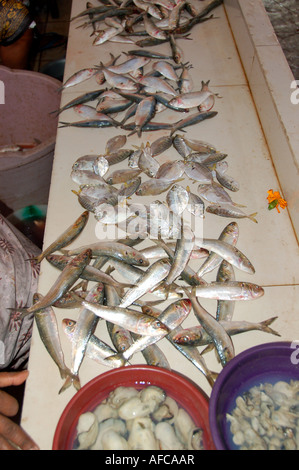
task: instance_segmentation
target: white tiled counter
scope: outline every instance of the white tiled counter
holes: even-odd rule
[[[219,94],[214,108],[219,114],[214,118],[188,128],[186,136],[211,142],[219,151],[227,153],[228,172],[240,182],[240,189],[233,197],[235,202],[246,205],[245,212],[249,214],[257,212],[257,225],[248,219],[237,220],[240,234],[237,246],[252,262],[256,271],[253,276],[236,271],[237,280],[246,280],[263,286],[266,294],[256,301],[236,303],[234,319],[260,322],[271,317],[278,317],[272,327],[281,334],[280,338],[260,331],[237,335],[233,340],[236,353],[260,343],[279,340],[299,340],[299,274],[298,270],[299,254],[297,238],[298,226],[298,144],[299,106],[290,101],[292,76],[265,12],[260,1],[228,0],[215,10],[213,19],[197,26],[191,32],[192,41],[179,41],[184,53],[184,59],[193,65],[191,72],[195,89],[199,89],[201,82],[210,80],[210,89]],[[70,127],[58,129],[44,243],[45,248],[83,212],[72,189],[77,189],[70,176],[72,164],[81,155],[103,153],[106,141],[118,133],[117,129],[78,129]],[[30,374],[27,383],[21,424],[43,449],[51,449],[54,432],[61,413],[75,392],[73,387],[58,395],[62,382],[57,369],[42,343],[36,328],[34,328],[29,366]],[[78,70],[109,60],[109,53],[131,50],[132,46],[116,44],[93,47],[88,30],[75,27],[79,24],[71,21],[66,61],[65,80]],[[167,356],[171,367],[191,378],[209,395],[211,390],[206,378],[164,339],[159,344]],[[206,214],[201,232],[205,238],[218,238],[223,228],[232,220]],[[57,271],[44,260],[41,264],[39,292],[45,294],[57,277]],[[276,209],[269,211],[266,198],[268,189],[280,190],[288,202],[288,208],[278,213]],[[81,385],[108,369],[85,358],[80,371]],[[92,79],[62,92],[62,105],[86,91],[95,90],[98,86]],[[91,216],[84,231],[72,246],[79,246],[97,241],[95,219]],[[153,141],[168,131],[143,133],[141,140],[135,135],[128,137],[126,147]],[[63,318],[77,319],[77,311],[55,309],[60,327]],[[221,371],[214,353],[210,352],[204,357],[208,366],[212,371]],[[61,328],[61,337],[66,363],[70,365],[70,345]],[[73,110],[66,110],[60,117],[61,121],[70,122],[78,119]],[[74,0],[72,11],[73,17],[85,8],[84,0]],[[157,120],[175,121],[180,118],[165,110]],[[216,311],[216,301],[203,301],[203,305],[212,313]],[[108,334],[99,327],[96,333],[109,343]],[[169,158],[177,158],[176,150],[172,149],[164,153]],[[183,326],[195,325],[194,317],[189,317]],[[132,363],[144,362],[143,356],[132,358]],[[165,52],[167,45],[162,45],[158,52]],[[206,0],[199,3],[200,7],[210,3]]]

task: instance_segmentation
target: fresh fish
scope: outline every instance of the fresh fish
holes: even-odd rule
[[[119,25],[116,29],[116,27],[109,27],[100,32],[97,32],[95,38],[92,45],[96,46],[100,45],[108,41],[112,38],[121,33],[124,29],[124,25],[120,24]]]
[[[236,267],[242,271],[246,272],[250,274],[254,274],[255,270],[252,264],[246,256],[235,246],[231,245],[225,241],[213,239],[199,239],[197,238],[195,243],[198,246],[214,252],[222,258]]]
[[[134,354],[143,350],[150,345],[156,343],[164,337],[166,336],[168,331],[175,330],[184,320],[188,316],[190,312],[190,303],[187,299],[183,299],[171,304],[162,312],[158,315],[151,315],[152,309],[142,309],[144,314],[150,318],[155,319],[160,322],[167,327],[167,331],[159,332],[159,334],[152,336],[147,335],[142,336],[134,341],[131,346],[122,353],[116,355],[113,359],[117,359],[120,366],[124,365],[126,361],[130,360]],[[149,315],[145,312],[149,311]],[[108,357],[108,361],[110,360]]]
[[[170,210],[176,214],[181,215],[186,208],[189,200],[189,194],[187,190],[182,186],[176,183],[171,188],[168,192],[166,198],[167,203]]]
[[[158,195],[166,191],[173,185],[174,181],[161,178],[162,179],[153,178],[151,179],[143,182],[140,186],[136,192],[136,195],[140,196],[153,195]]]
[[[202,81],[202,87],[201,91],[210,93],[210,95],[199,105],[198,109],[201,111],[209,111],[214,107],[215,101],[215,94],[209,89],[208,84],[209,86],[209,81],[205,83],[205,82]]]
[[[196,297],[213,299],[222,300],[239,301],[252,300],[259,298],[264,295],[264,289],[260,286],[249,282],[233,281],[221,282],[213,281],[208,284],[195,287],[192,291]],[[184,288],[177,288],[177,292],[184,292]]]
[[[176,96],[177,94],[174,88],[163,79],[163,78],[151,76],[142,76],[138,81],[138,83],[142,85],[144,87],[144,91],[148,93],[157,93],[161,92],[169,95]],[[169,104],[175,106],[175,103],[172,103],[172,99]]]
[[[164,286],[170,286],[181,274],[187,265],[189,261],[194,245],[195,241],[195,237],[192,231],[188,226],[184,226],[183,221],[181,223],[181,233],[176,243],[173,260],[171,266],[170,270],[164,282]]]
[[[192,269],[188,264],[187,264],[181,273],[181,278],[189,285],[193,286],[200,285],[205,283]],[[156,244],[164,250],[172,262],[174,261],[174,256],[175,250],[170,246],[164,242],[160,239],[156,240],[154,240]],[[168,293],[170,293],[169,289],[167,289]]]
[[[135,49],[137,50],[129,50],[128,53],[129,55],[133,55],[142,57],[146,57],[155,59],[159,59],[164,60],[162,59],[168,60],[166,59],[170,59],[173,57],[170,55],[166,55],[164,54],[151,51],[139,49]]]
[[[169,14],[169,21],[168,25],[169,31],[171,31],[175,30],[179,23],[180,14],[182,9],[185,5],[186,4],[186,0],[177,0],[176,4],[171,10]]]
[[[205,154],[215,153],[217,151],[216,150],[215,146],[207,142],[201,140],[193,139],[183,136],[180,137],[185,141],[186,144],[191,150]]]
[[[154,70],[158,72],[164,77],[170,80],[177,81],[178,79],[174,67],[168,62],[166,62],[161,60],[153,63],[152,66],[153,70]]]
[[[191,192],[189,187],[186,188],[189,194],[189,198],[187,208],[188,211],[196,217],[203,217],[204,215],[205,205],[202,199],[197,195]]]
[[[193,294],[189,293],[186,288],[185,293],[190,300],[192,305],[193,311],[196,317],[205,330],[211,338],[214,344],[223,367],[235,356],[234,347],[231,339],[223,327],[211,314],[206,311],[198,301],[197,297]]]
[[[228,204],[235,206],[237,204],[233,202],[230,196],[224,188],[219,184],[215,182],[212,182],[207,184],[205,182],[204,184],[200,183],[197,189],[197,193],[209,202],[218,207],[221,204],[225,204],[224,208]]]
[[[91,170],[87,170],[83,169],[73,168],[71,171],[71,180],[80,186],[95,186],[103,184],[105,184],[105,180],[99,175],[96,174],[93,169]],[[78,195],[76,191],[74,191],[75,194],[82,197],[83,195],[80,190]],[[84,207],[84,204],[81,205]]]
[[[118,259],[134,265],[146,267],[149,266],[149,261],[138,251],[134,248],[119,242],[111,241],[102,241],[85,246],[70,250],[63,250],[63,253],[69,256],[74,256],[78,255],[86,250],[90,250],[93,258],[100,256],[106,256]]]
[[[143,16],[144,25],[147,33],[152,37],[156,39],[166,40],[167,39],[167,35],[164,31],[159,29],[151,19],[147,13],[146,12]]]
[[[207,166],[216,164],[220,162],[226,158],[228,156],[225,153],[216,151],[217,152],[212,152],[208,153],[204,152],[194,152],[189,154],[187,158],[188,161],[196,162]]]
[[[85,249],[76,256],[68,263],[52,286],[49,290],[46,295],[33,304],[31,307],[19,309],[18,310],[22,311],[22,317],[53,305],[53,303],[62,297],[74,284],[79,278],[86,265],[90,262],[92,253],[90,249]]]
[[[76,220],[73,224],[69,227],[52,243],[39,255],[34,259],[38,264],[47,256],[55,251],[65,247],[77,238],[85,227],[87,223],[89,216],[89,211],[84,211]]]
[[[76,389],[80,389],[79,370],[84,358],[87,345],[91,336],[94,332],[98,323],[99,318],[87,309],[81,308],[78,317],[73,335],[71,355],[71,368],[73,375],[78,378],[73,383]],[[85,298],[86,301],[97,303],[103,303],[104,297],[104,285],[99,283],[95,285]],[[64,385],[67,386],[72,384],[70,383]]]
[[[217,321],[222,320],[232,320],[235,307],[235,302],[226,300],[218,300],[217,302],[216,317]],[[226,282],[235,281],[235,274],[233,266],[224,260],[220,264],[215,281],[224,283]]]
[[[279,336],[281,335],[268,326],[278,318],[274,317],[267,320],[258,323],[243,321],[224,321],[220,320],[220,323],[226,331],[229,336],[231,336],[250,331],[260,331]],[[201,325],[196,325],[196,326],[180,330],[177,334],[174,335],[173,340],[175,343],[193,347],[204,346],[211,343],[212,341],[211,337],[209,336]]]
[[[105,285],[108,284],[115,287],[119,288],[124,287],[132,287],[132,283],[130,284],[125,284],[118,281],[108,274],[95,267],[91,265],[87,265],[83,271],[80,276],[81,279],[92,282],[100,283]],[[59,255],[51,254],[46,257],[48,262],[57,268],[63,270],[71,259],[71,258],[64,255]]]
[[[95,75],[97,71],[97,68],[84,68],[86,69],[82,69],[75,73],[71,76],[65,81],[60,89],[61,90],[74,86],[85,81],[89,79]]]
[[[212,251],[199,269],[197,273],[200,277],[207,273],[212,271],[213,269],[218,268],[223,260],[223,258],[214,252]],[[239,228],[236,222],[232,222],[226,226],[221,233],[218,240],[224,241],[233,245],[236,245],[239,235]]]
[[[101,156],[96,157],[93,167],[94,172],[98,175],[102,177],[106,174],[109,169],[109,163],[107,159],[107,158],[104,157],[100,155]]]
[[[180,135],[175,135],[173,139],[173,145],[174,147],[181,156],[185,159],[189,156],[192,150],[188,145],[184,137]]]
[[[178,130],[201,122],[207,119],[210,119],[214,117],[218,114],[216,111],[211,111],[207,112],[201,112],[193,114],[185,118],[180,120],[172,125],[171,128],[171,135],[178,131]]]
[[[113,368],[118,367],[118,364],[113,363],[113,360],[107,361],[105,359],[110,356],[114,355],[117,352],[107,344],[98,338],[94,335],[91,335],[85,351],[85,356],[94,361],[102,365]],[[64,332],[70,341],[72,342],[76,325],[76,321],[66,318],[62,322]]]
[[[214,204],[207,207],[206,208],[206,212],[207,212],[220,216],[224,217],[239,218],[237,219],[244,218],[248,218],[253,221],[253,222],[258,223],[255,217],[257,214],[257,212],[248,215],[244,213],[241,209],[237,207],[232,204]]]
[[[165,260],[159,260],[155,262],[145,271],[144,275],[140,277],[138,281],[138,285],[128,290],[121,300],[120,306],[124,308],[131,306],[133,302],[152,290],[153,290],[167,277],[170,270],[170,265],[169,261],[164,259]]]
[[[50,306],[40,311],[36,312],[35,316],[35,320],[39,333],[40,337],[46,348],[51,357],[57,366],[59,370],[62,379],[66,379],[68,377],[72,377],[72,373],[68,367],[65,364],[64,356],[61,344],[60,339],[56,316],[54,310]],[[42,300],[42,294],[34,294],[33,299],[33,304],[38,301]]]
[[[133,72],[137,69],[141,68],[148,64],[150,62],[150,58],[142,57],[133,57],[122,63],[117,65],[109,66],[106,68],[110,71],[121,74],[127,74]]]
[[[147,142],[146,146],[143,148],[138,160],[138,165],[140,169],[145,172],[147,176],[151,177],[155,177],[158,171],[160,166],[158,162],[153,157],[151,153],[151,147],[149,142]]]
[[[185,162],[185,168],[184,170],[187,176],[191,179],[202,184],[208,184],[212,183],[213,179],[213,175],[211,170],[205,166],[199,163],[188,161],[190,162]]]
[[[131,309],[120,307],[114,307],[98,305],[84,301],[82,303],[83,307],[88,308],[99,317],[124,327],[128,330],[138,334],[144,335],[155,336],[168,332],[168,328],[159,321],[141,312]]]
[[[178,46],[174,34],[169,34],[169,41],[172,53],[172,58],[176,64],[181,64],[183,60],[183,53]]]
[[[128,149],[122,148],[112,152],[112,151],[108,154],[105,155],[105,157],[107,161],[110,166],[121,162],[125,160],[130,157],[133,153],[133,151],[132,149]]]
[[[142,131],[143,126],[145,125],[151,120],[155,113],[155,106],[156,102],[154,97],[152,96],[150,97],[144,98],[138,105],[136,110],[135,117],[135,125],[136,125],[135,129],[131,134],[135,132],[137,132],[138,137],[141,137]]]
[[[59,128],[71,127],[86,128],[101,128],[117,126],[120,124],[115,121],[116,120],[110,119],[106,116],[105,115],[105,119],[99,119],[95,118],[74,122],[68,122],[60,121],[59,124],[60,124]]]
[[[189,93],[193,90],[194,86],[194,84],[191,76],[189,72],[189,68],[191,67],[184,64],[182,66],[182,71],[178,81],[179,89],[179,94],[182,94]]]
[[[232,177],[226,174],[223,170],[223,165],[220,164],[225,162],[220,162],[216,164],[216,166],[215,171],[218,182],[227,189],[234,192],[238,191],[240,187],[239,183]]]
[[[109,85],[113,87],[118,89],[131,91],[133,92],[137,92],[139,88],[135,81],[125,75],[117,74],[113,72],[110,71],[104,67],[103,70],[104,75]]]
[[[151,152],[152,156],[156,156],[159,155],[171,147],[173,138],[169,136],[164,136],[157,139],[149,145],[151,145]]]
[[[130,180],[140,175],[140,174],[142,170],[138,169],[130,168],[128,169],[117,170],[112,173],[112,174],[107,176],[106,181],[107,183],[112,185],[116,184],[120,184]]]
[[[171,162],[166,162],[160,166],[155,178],[159,179],[166,180],[170,182],[172,181],[173,182],[177,181],[182,177],[185,170],[185,166],[183,162],[181,161],[169,161]]]
[[[200,106],[201,102],[202,103],[210,96],[211,92],[203,91],[193,91],[195,92],[190,92],[181,94],[172,99],[171,98],[170,104],[175,106],[179,108],[188,109],[194,108]]]
[[[118,135],[108,139],[106,143],[105,150],[106,154],[108,154],[112,152],[114,152],[120,149],[125,145],[127,141],[127,137],[124,135]]]
[[[131,102],[126,99],[124,99],[106,98],[98,103],[96,109],[98,113],[107,114],[112,114],[121,112],[126,110],[131,106]]]
[[[141,352],[144,357],[147,364],[153,366],[157,367],[161,367],[165,369],[171,370],[171,367],[168,360],[166,356],[161,349],[157,344],[151,344],[143,349]]]

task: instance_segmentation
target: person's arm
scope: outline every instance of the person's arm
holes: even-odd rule
[[[28,371],[24,371],[18,372],[0,372],[0,450],[12,450],[16,449],[27,450],[39,450],[38,446],[22,428],[11,420],[8,418],[16,415],[18,411],[18,403],[16,399],[1,389],[7,387],[15,385],[16,386],[21,384],[28,378]]]

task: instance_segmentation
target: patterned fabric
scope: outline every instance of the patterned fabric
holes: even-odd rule
[[[31,262],[29,259],[41,253],[38,248],[6,220],[0,214],[0,370],[7,369],[15,370],[24,367],[28,360],[33,320],[32,314],[21,320],[21,313],[10,308],[27,307],[32,304],[32,298],[37,289],[37,285],[39,270],[39,265]]]
[[[5,46],[12,44],[15,41],[25,32],[31,23],[32,19],[27,8],[21,1],[15,0],[0,0],[0,45]]]

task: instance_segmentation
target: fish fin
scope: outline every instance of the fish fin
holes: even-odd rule
[[[261,323],[261,331],[269,333],[277,336],[281,336],[280,334],[268,326],[271,324],[279,317],[276,316],[262,322]]]
[[[258,223],[258,222],[255,217],[257,214],[257,212],[253,213],[248,216],[249,219],[256,223]]]
[[[214,344],[212,343],[210,344],[208,344],[201,353],[202,355],[207,353],[213,350],[214,348]]]

